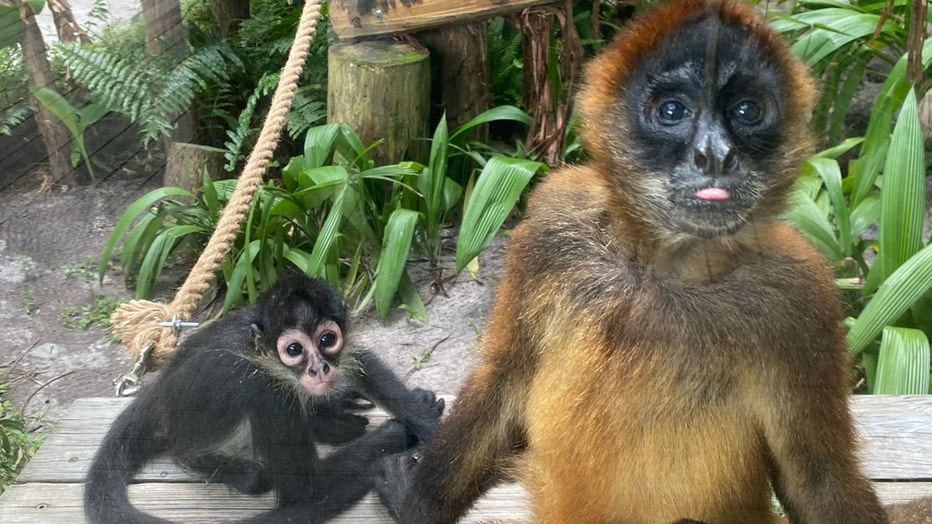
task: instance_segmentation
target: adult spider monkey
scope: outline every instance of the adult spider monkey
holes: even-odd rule
[[[248,520],[256,523],[323,522],[348,508],[370,490],[378,473],[379,458],[429,440],[443,410],[443,400],[424,390],[407,390],[396,376],[370,352],[345,350],[346,313],[342,299],[325,283],[296,273],[281,278],[258,299],[256,306],[228,316],[195,332],[180,345],[156,382],[146,388],[113,423],[86,476],[84,501],[86,515],[92,523],[167,523],[132,507],[126,490],[135,473],[156,454],[166,451],[180,464],[245,493],[277,492],[279,508]],[[397,417],[366,433],[367,419],[346,410],[356,393],[366,397]],[[249,459],[229,454],[228,443],[245,429],[251,437]],[[349,444],[325,458],[319,459],[314,442]]]
[[[839,299],[824,259],[801,235],[778,218],[800,166],[813,149],[806,122],[817,93],[803,65],[793,57],[784,41],[748,5],[710,0],[678,0],[656,6],[633,21],[589,67],[578,101],[591,162],[551,174],[531,195],[525,220],[514,231],[482,350],[483,358],[415,467],[406,498],[388,485],[382,498],[405,501],[397,510],[405,523],[454,523],[488,487],[514,472],[528,489],[534,523],[653,523],[685,521],[731,524],[779,523],[771,508],[771,485],[794,524],[872,524],[888,522],[869,481],[859,472],[848,400],[849,368]],[[388,463],[387,477],[403,477],[408,460]]]

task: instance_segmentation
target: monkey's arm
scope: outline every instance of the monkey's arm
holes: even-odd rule
[[[794,400],[777,399],[770,393],[772,403],[768,411],[773,415],[764,422],[764,430],[773,461],[771,476],[774,489],[785,508],[790,521],[795,524],[879,524],[888,522],[868,479],[862,476],[851,450],[856,448],[853,424],[848,410],[846,386],[809,381],[785,388],[799,397]],[[825,351],[825,347],[814,342],[799,351]],[[790,376],[798,370],[787,370],[784,376]],[[835,346],[841,350],[845,347],[840,344]]]
[[[354,383],[360,394],[378,405],[390,414],[404,423],[413,434],[422,442],[429,442],[444,410],[444,400],[436,398],[435,393],[421,389],[409,390],[388,367],[369,351],[357,351],[353,355],[360,367],[360,372],[353,374]]]
[[[441,424],[415,468],[409,491],[399,512],[399,521],[406,523],[448,523],[457,521],[481,494],[505,476],[516,455],[522,452],[526,444],[524,415],[528,396],[528,386],[536,368],[538,353],[526,316],[521,314],[523,303],[527,297],[522,263],[517,253],[527,241],[527,235],[519,228],[512,237],[512,247],[490,317],[490,325],[482,340],[482,360],[459,393],[450,413]]]
[[[849,371],[848,352],[836,311],[840,310],[835,289],[820,257],[810,246],[796,242],[788,235],[784,240],[789,253],[808,259],[794,269],[793,274],[806,276],[807,288],[797,287],[793,303],[787,310],[795,311],[799,322],[785,322],[775,339],[785,341],[775,347],[773,366],[783,367],[769,376],[785,377],[776,394],[767,381],[756,379],[752,397],[763,404],[761,425],[771,459],[771,478],[774,489],[792,524],[879,524],[888,522],[868,479],[861,474],[853,450],[857,448],[854,428],[848,405],[849,387],[847,380]]]

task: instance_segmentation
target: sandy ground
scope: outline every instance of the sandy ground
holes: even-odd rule
[[[17,408],[39,418],[43,427],[55,421],[76,397],[113,395],[112,380],[132,367],[123,346],[110,340],[103,329],[95,326],[83,330],[67,327],[59,320],[62,313],[94,303],[96,295],[114,299],[132,297],[118,269],[110,270],[102,285],[95,280],[92,270],[119,215],[136,198],[158,186],[160,177],[144,173],[118,172],[90,187],[54,188],[49,192],[39,192],[40,178],[29,175],[0,194],[0,371],[10,388],[7,396]],[[435,294],[428,305],[429,322],[411,320],[404,311],[396,310],[384,324],[370,313],[354,320],[351,336],[357,346],[373,349],[413,386],[426,387],[445,394],[455,393],[476,361],[475,345],[489,307],[491,293],[497,280],[503,241],[498,240],[482,259],[482,269],[478,280],[464,274],[445,285],[446,294]],[[427,275],[414,266],[413,271],[425,295],[429,295]]]

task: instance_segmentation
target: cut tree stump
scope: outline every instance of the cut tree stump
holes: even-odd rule
[[[223,168],[225,160],[224,156],[225,150],[203,145],[179,142],[171,142],[163,180],[163,186],[170,187],[179,187],[190,191],[195,194],[199,193],[202,186],[204,170],[206,170],[212,180],[218,180],[224,178],[225,172]]]
[[[364,145],[368,146],[379,140],[384,141],[368,152],[377,165],[393,164],[404,158],[426,162],[427,143],[421,139],[428,136],[427,126],[429,115],[430,67],[428,51],[406,43],[381,40],[350,44],[333,45],[329,50],[328,99],[328,122],[345,123],[355,129]]]

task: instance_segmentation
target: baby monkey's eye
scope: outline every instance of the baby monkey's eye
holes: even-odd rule
[[[319,348],[326,348],[333,347],[337,342],[337,337],[334,333],[328,332],[321,335],[319,342]]]
[[[292,357],[301,355],[304,350],[303,346],[297,342],[293,342],[287,346],[286,349],[287,354]]]

